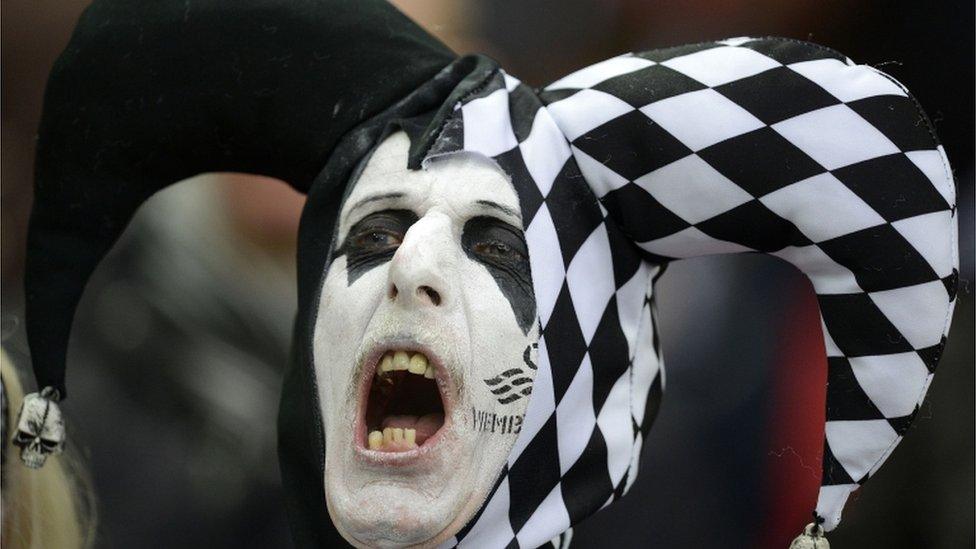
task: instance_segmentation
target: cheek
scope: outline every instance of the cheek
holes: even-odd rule
[[[376,308],[384,295],[386,276],[384,267],[376,268],[360,276],[352,286],[347,285],[345,257],[339,257],[333,263],[324,281],[317,312],[314,340],[314,361],[316,374],[319,381],[320,394],[326,394],[330,390],[335,393],[332,397],[340,397],[339,392],[347,389],[355,364],[355,358]]]
[[[523,335],[527,335],[535,322],[537,316],[535,299],[528,265],[516,267],[502,267],[491,262],[481,261],[470,252],[468,246],[463,246],[467,259],[489,274],[498,291],[507,303],[510,310]]]
[[[535,376],[535,349],[538,330],[534,321],[530,325],[528,330],[524,330],[512,309],[509,299],[501,291],[493,279],[482,269],[474,269],[466,278],[465,292],[471,307],[470,311],[472,342],[473,368],[469,381],[469,386],[473,402],[481,408],[517,415],[523,411]]]
[[[342,341],[341,336],[364,329],[384,291],[386,278],[385,269],[376,268],[362,274],[352,285],[348,285],[345,257],[340,257],[333,262],[322,288],[316,322],[316,336],[320,335],[335,342]]]
[[[472,328],[483,328],[488,330],[473,331],[473,338],[482,341],[492,341],[503,343],[515,337],[520,340],[527,336],[520,325],[520,320],[509,296],[504,292],[493,274],[481,264],[465,258],[461,270],[462,290]]]

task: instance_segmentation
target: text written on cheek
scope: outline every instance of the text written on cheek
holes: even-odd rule
[[[523,415],[511,415],[499,414],[482,410],[478,410],[472,406],[472,412],[473,424],[476,431],[487,432],[501,434],[517,434],[520,432],[523,420]]]

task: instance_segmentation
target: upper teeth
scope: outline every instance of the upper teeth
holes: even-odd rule
[[[426,356],[422,353],[414,353],[411,355],[406,351],[386,352],[382,358],[378,369],[379,373],[384,373],[392,371],[399,371],[403,370],[416,375],[422,375],[429,379],[435,378],[434,368],[430,365]]]

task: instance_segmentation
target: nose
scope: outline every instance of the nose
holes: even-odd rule
[[[388,299],[399,305],[415,308],[437,308],[449,305],[453,297],[453,278],[450,274],[455,271],[457,263],[457,247],[452,236],[450,220],[445,214],[429,213],[412,225],[405,235],[391,261],[389,277]]]

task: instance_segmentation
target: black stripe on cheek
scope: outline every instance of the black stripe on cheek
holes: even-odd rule
[[[396,250],[394,249],[376,254],[359,255],[347,252],[341,248],[335,256],[346,255],[347,259],[346,271],[347,277],[347,287],[352,285],[363,275],[374,268],[391,260]]]
[[[525,243],[520,231],[516,231],[502,221],[489,217],[476,217],[466,221],[462,234],[462,249],[469,258],[485,266],[513,310],[517,323],[526,336],[536,321],[536,304]],[[484,240],[492,240],[497,238],[503,240],[519,251],[521,257],[510,259],[491,257],[476,253],[475,245]]]

